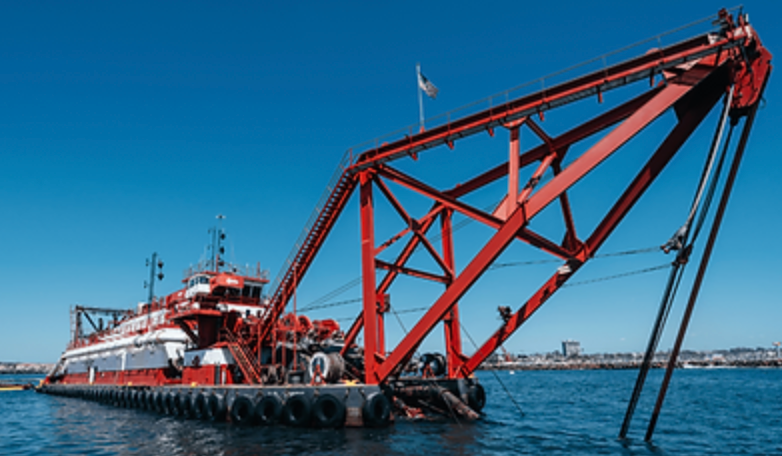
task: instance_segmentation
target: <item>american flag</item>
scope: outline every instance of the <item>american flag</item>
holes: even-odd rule
[[[429,81],[419,70],[418,75],[418,82],[419,86],[427,95],[433,99],[436,99],[437,93],[438,95],[438,90],[431,81]]]

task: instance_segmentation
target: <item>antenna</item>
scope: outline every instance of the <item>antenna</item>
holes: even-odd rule
[[[149,327],[152,303],[154,299],[154,287],[156,278],[162,281],[164,277],[162,270],[164,264],[162,260],[158,258],[158,254],[154,252],[151,258],[146,260],[146,266],[150,267],[150,275],[149,282],[145,281],[144,286],[145,288],[149,288],[149,293],[147,303],[147,323]]]
[[[221,255],[224,254],[225,248],[224,250],[223,241],[226,236],[223,228],[222,227],[222,222],[226,217],[219,213],[216,217],[218,220],[218,227],[213,230],[213,245],[212,247],[213,251],[214,271],[219,273],[219,268],[225,264],[221,259]]]

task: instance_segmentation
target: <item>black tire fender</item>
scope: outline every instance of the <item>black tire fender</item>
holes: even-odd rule
[[[468,404],[474,411],[479,412],[483,409],[486,403],[486,396],[484,387],[480,384],[476,383],[469,388],[468,393]]]
[[[172,401],[171,414],[174,415],[179,416],[183,415],[184,410],[183,409],[183,402],[187,399],[181,392],[172,393],[173,398]]]
[[[211,421],[222,421],[226,419],[227,407],[223,395],[217,394],[210,394],[207,399],[206,413],[205,418]]]
[[[171,415],[176,415],[175,398],[175,394],[171,392],[164,393],[164,398],[163,402],[164,406],[164,413]]]
[[[310,420],[312,405],[310,400],[304,394],[299,394],[294,396],[289,397],[286,402],[283,411],[283,419],[286,424],[296,427],[303,427],[308,425]]]
[[[238,395],[230,406],[230,414],[231,420],[234,424],[243,425],[248,425],[252,423],[254,416],[255,406],[250,398],[246,396]]]
[[[180,415],[184,417],[189,418],[193,416],[192,403],[192,395],[188,393],[182,392],[178,393],[179,399],[178,410]]]
[[[166,413],[165,396],[161,391],[156,391],[153,395],[154,410],[158,413],[162,414]]]
[[[333,428],[340,427],[344,424],[346,408],[343,402],[331,394],[321,394],[315,401],[312,408],[312,417],[314,422],[317,427],[326,428]]]
[[[131,390],[128,395],[128,407],[131,408],[139,408],[139,393],[140,392]]]
[[[389,399],[381,392],[372,393],[366,400],[362,408],[364,425],[370,427],[381,427],[387,425],[390,419],[391,408]]]
[[[197,393],[191,397],[191,411],[193,418],[202,420],[208,419],[207,402],[207,396],[203,393]]]
[[[275,395],[266,395],[255,405],[255,419],[262,425],[271,425],[277,423],[281,416],[283,408],[282,401]]]
[[[150,390],[145,393],[145,409],[149,411],[156,411],[155,400],[154,402],[155,392],[151,390]]]

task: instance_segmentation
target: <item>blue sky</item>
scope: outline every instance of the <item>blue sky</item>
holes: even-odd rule
[[[0,186],[2,274],[0,360],[55,361],[68,339],[68,307],[74,304],[127,308],[144,299],[145,260],[155,250],[165,261],[166,279],[157,286],[162,294],[177,289],[183,268],[199,260],[216,214],[226,214],[230,261],[261,264],[276,275],[345,149],[416,122],[418,114],[415,75],[416,62],[441,91],[436,101],[426,100],[426,116],[436,115],[715,13],[723,4],[708,2],[496,2],[486,6],[463,2],[323,3],[262,3],[140,2],[124,5],[90,2],[8,4],[1,18]],[[782,89],[773,74],[739,177],[685,346],[694,349],[766,346],[782,338],[776,227],[782,222],[777,197],[782,194],[778,104]],[[555,350],[567,338],[580,340],[587,352],[640,351],[644,346],[667,274],[659,272],[564,289],[505,344],[510,351],[529,353]],[[661,245],[683,221],[716,120],[713,112],[602,250],[608,252]],[[479,343],[498,326],[497,305],[519,306],[557,265],[506,268],[491,272],[461,301],[465,327]],[[672,124],[669,114],[637,138],[572,195],[579,228],[586,233]],[[444,189],[507,159],[507,133],[492,139],[476,137],[397,166]],[[300,289],[300,307],[360,275],[357,202],[352,201]],[[659,253],[594,261],[572,278],[581,281],[663,264],[671,259]],[[782,52],[777,24],[782,8],[774,1],[744,3],[750,19],[771,52]],[[398,310],[428,305],[440,289],[408,278],[391,297]],[[547,115],[543,127],[555,134],[600,111],[593,100]],[[461,266],[492,231],[473,223],[456,233],[457,266]],[[378,202],[379,236],[400,227],[388,208]],[[521,246],[511,247],[499,262],[545,258]],[[359,310],[356,304],[313,312],[312,317],[351,317]],[[470,201],[481,207],[496,200],[505,182]],[[683,302],[679,300],[661,348],[669,348]],[[619,102],[643,87],[607,95],[606,106]],[[395,318],[388,318],[390,344],[403,334]],[[398,191],[411,208],[422,208],[425,202]],[[402,314],[402,321],[409,330],[419,314]],[[438,349],[440,331],[423,348]],[[357,287],[334,300],[357,298]],[[527,130],[521,143],[535,144]],[[540,221],[544,232],[552,222],[545,217]],[[425,258],[413,263],[427,268]]]

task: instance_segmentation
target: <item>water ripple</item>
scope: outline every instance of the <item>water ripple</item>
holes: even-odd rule
[[[386,429],[303,430],[284,427],[248,428],[173,418],[136,410],[114,408],[87,401],[22,392],[4,392],[0,404],[0,454],[7,455],[213,455],[236,456],[262,454],[305,454],[370,456],[419,454],[434,455],[577,454],[636,455],[702,454],[782,454],[779,436],[782,426],[782,370],[774,369],[677,370],[652,445],[642,441],[662,372],[653,370],[633,421],[629,440],[620,441],[616,438],[635,377],[635,371],[578,371],[497,373],[525,411],[522,417],[493,375],[479,374],[489,396],[485,419],[477,423],[399,421]]]

